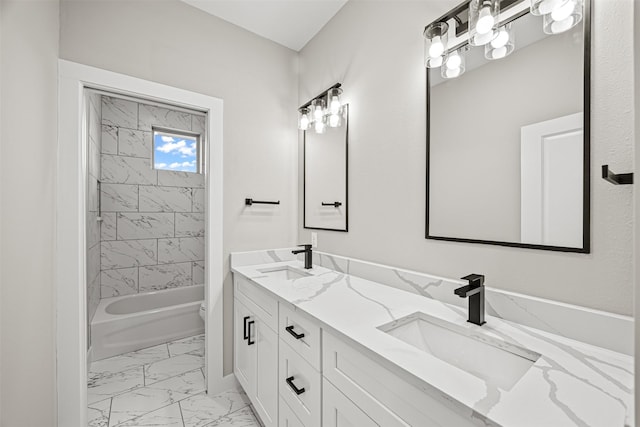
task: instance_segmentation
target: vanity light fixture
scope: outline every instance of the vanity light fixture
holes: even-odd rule
[[[512,27],[512,23],[510,23],[498,29],[496,38],[489,43],[485,45],[485,59],[492,60],[501,59],[507,56],[513,52],[515,48],[515,35]]]
[[[436,22],[426,27],[423,33],[424,38],[425,62],[425,66],[428,68],[436,68],[442,65],[447,47],[449,25],[445,22]]]
[[[500,0],[472,0],[469,4],[469,43],[473,46],[480,46],[485,45],[493,40],[497,34],[495,30],[498,24],[498,20],[500,8]]]
[[[472,46],[484,46],[486,59],[493,60],[505,58],[515,50],[515,32],[512,26],[512,21],[527,13],[543,17],[543,31],[548,34],[558,34],[573,28],[582,20],[585,0],[470,0],[453,9],[448,13],[425,27],[423,34],[424,38],[424,61],[427,68],[441,67],[441,76],[446,79],[457,78],[465,72],[465,52]]]
[[[321,134],[325,132],[327,127],[338,127],[342,125],[343,105],[341,98],[342,91],[340,83],[336,83],[328,89],[305,104],[298,109],[299,115],[299,129],[306,131],[312,129],[317,133]]]

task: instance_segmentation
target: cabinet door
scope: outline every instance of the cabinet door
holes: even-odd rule
[[[322,427],[380,427],[370,418],[359,408],[328,381],[324,378],[323,383],[323,420]]]
[[[250,399],[253,399],[253,390],[255,382],[256,360],[256,345],[249,345],[245,335],[248,331],[250,320],[255,322],[255,318],[249,311],[239,300],[234,298],[234,373]],[[254,331],[255,325],[251,325]]]
[[[264,322],[258,317],[251,329],[251,333],[255,334],[255,338],[256,357],[255,392],[254,406],[259,414],[261,419],[266,427],[274,427],[277,425],[278,415],[278,335]]]

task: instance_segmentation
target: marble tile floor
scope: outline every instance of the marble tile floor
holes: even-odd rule
[[[88,386],[88,427],[135,427],[144,426],[167,427],[201,427],[214,426],[259,427],[245,394],[239,390],[231,390],[209,397],[205,392],[204,363],[204,334],[93,362],[90,367]]]

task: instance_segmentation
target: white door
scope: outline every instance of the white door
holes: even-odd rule
[[[255,325],[250,332],[255,332],[256,350],[256,363],[255,396],[254,405],[261,419],[266,427],[276,427],[278,418],[278,335],[257,316]]]
[[[521,243],[538,244],[579,248],[583,246],[583,113],[577,113],[570,115],[526,126],[521,127]]]
[[[249,322],[255,321],[255,317],[251,313],[238,299],[234,299],[234,372],[236,377],[250,398],[252,398],[253,388],[255,383],[256,359],[256,345],[249,345],[248,334],[250,328],[255,329],[254,325],[249,325]]]

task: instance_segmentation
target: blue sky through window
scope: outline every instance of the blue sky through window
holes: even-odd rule
[[[180,135],[166,134],[155,130],[154,137],[154,168],[158,169],[188,172],[198,172],[197,157],[197,146],[198,142],[197,138],[188,136]]]

